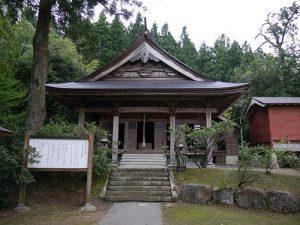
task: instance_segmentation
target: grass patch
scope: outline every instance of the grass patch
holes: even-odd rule
[[[247,209],[247,210],[232,206],[216,205],[203,205],[181,204],[177,204],[176,207],[163,207],[164,223],[166,225],[254,225],[264,225],[268,224],[277,225],[292,225],[299,224],[300,218],[300,214],[284,214],[276,213],[265,211],[256,211]]]
[[[102,190],[105,184],[107,179],[108,179],[109,173],[105,173],[100,176],[98,175],[94,175],[93,178],[92,193],[93,197],[99,197]]]
[[[70,225],[68,224],[77,225],[89,225],[96,224],[105,214],[110,205],[101,203],[101,205],[96,203],[94,204],[97,205],[97,211],[91,212],[79,212],[79,208],[64,204],[56,204],[38,205],[36,204],[33,206],[31,211],[24,213],[19,213],[12,211],[14,210],[0,212],[0,225],[31,225],[35,224],[44,225]]]
[[[71,224],[78,225],[89,225],[96,224],[103,217],[110,207],[110,203],[102,202],[98,197],[103,186],[106,180],[107,174],[103,174],[102,176],[93,176],[92,196],[94,197],[92,204],[98,209],[94,212],[80,212],[79,209],[85,204],[86,190],[86,173],[54,172],[40,172],[35,174],[36,182],[29,185],[27,191],[26,199],[27,205],[31,207],[31,211],[24,213],[18,213],[14,211],[14,209],[0,211],[0,225],[54,225],[67,225]],[[17,200],[17,196],[15,196],[15,200]]]
[[[175,173],[175,177],[176,183],[180,184],[185,183],[198,183],[210,185],[216,187],[237,187],[238,181],[235,175],[236,171],[217,169],[209,169],[188,169],[183,173]],[[282,191],[287,191],[293,193],[295,196],[300,197],[300,190],[299,186],[300,182],[300,177],[298,176],[281,175],[277,174],[267,175],[263,172],[257,170],[255,177],[255,182],[244,186],[249,187],[255,187],[263,189],[275,190]]]

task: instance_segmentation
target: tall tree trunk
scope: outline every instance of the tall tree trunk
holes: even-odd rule
[[[46,113],[45,104],[45,92],[46,76],[48,60],[48,47],[49,33],[51,18],[51,9],[54,4],[56,0],[41,0],[39,6],[39,10],[38,19],[36,27],[35,35],[33,39],[33,61],[31,73],[28,105],[27,109],[26,130],[30,132],[34,132],[40,129],[44,122]]]

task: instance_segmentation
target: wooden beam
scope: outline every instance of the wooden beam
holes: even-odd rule
[[[175,111],[177,113],[208,113],[206,112],[213,113],[217,113],[217,109],[215,108],[176,108]]]
[[[169,107],[120,107],[119,110],[120,113],[169,113],[170,111]]]
[[[169,113],[171,108],[167,107],[119,107],[119,113]],[[215,108],[193,108],[189,107],[191,108],[175,108],[175,112],[178,113],[204,113],[208,112],[213,113],[217,113],[217,109]],[[90,108],[84,108],[84,112],[91,112],[108,113],[112,113],[114,109],[110,108],[92,107],[88,107]],[[78,109],[78,108],[74,110],[80,112],[81,108]]]

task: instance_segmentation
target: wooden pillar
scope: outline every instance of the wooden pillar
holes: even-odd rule
[[[18,205],[15,209],[16,211],[21,212],[25,212],[31,209],[30,208],[26,206],[26,184],[22,183],[20,185],[19,197],[18,201]],[[27,168],[28,154],[29,148],[30,132],[25,132],[24,138],[23,153],[22,166],[22,170],[26,169]]]
[[[117,164],[118,160],[118,144],[119,128],[119,115],[117,111],[114,113],[113,120],[113,126],[112,143],[112,162],[113,164]]]
[[[79,115],[78,126],[83,127],[84,127],[85,123],[85,109],[83,108],[79,108]]]
[[[128,147],[128,134],[129,128],[128,130],[129,124],[129,122],[127,121],[125,121],[124,126],[124,149],[126,149],[127,151]]]
[[[211,111],[207,109],[206,112],[206,127],[211,127],[212,121],[212,115]],[[210,148],[210,151],[208,152],[207,159],[208,165],[213,165],[212,158],[213,160],[213,148]],[[208,142],[210,141],[208,140],[207,140]]]
[[[175,165],[175,132],[176,126],[175,113],[173,112],[171,112],[170,117],[170,132],[171,130],[170,135],[170,163],[171,165]]]

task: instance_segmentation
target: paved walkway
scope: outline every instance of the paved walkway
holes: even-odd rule
[[[128,203],[114,203],[108,213],[97,225],[163,225],[162,219],[162,215],[161,204],[157,203],[130,202]]]

